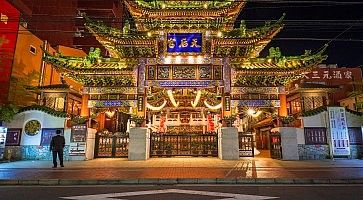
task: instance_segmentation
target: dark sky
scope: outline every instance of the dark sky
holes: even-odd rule
[[[245,19],[249,28],[263,25],[265,20],[276,20],[286,13],[285,22],[285,27],[267,47],[266,47],[260,56],[265,56],[271,46],[279,46],[284,55],[296,55],[303,54],[305,49],[317,50],[327,43],[329,44],[327,53],[329,57],[324,63],[329,64],[338,64],[339,67],[355,67],[363,65],[363,1],[352,1],[348,0],[344,1],[287,1],[255,0],[247,3],[246,7],[242,11],[238,19]]]

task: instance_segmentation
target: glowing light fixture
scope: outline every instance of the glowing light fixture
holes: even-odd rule
[[[168,94],[170,100],[174,107],[178,107],[179,106],[179,102],[176,102],[173,96],[173,94],[172,90],[167,90],[167,94]]]
[[[148,37],[151,37],[152,35],[151,31],[150,33],[149,31],[147,34]]]
[[[113,111],[106,111],[105,114],[110,118],[112,118],[114,116],[115,112]]]
[[[206,106],[210,109],[215,110],[220,109],[222,106],[222,102],[219,104],[215,106],[213,106],[207,103],[207,100],[204,101],[205,106]]]
[[[161,5],[162,9],[165,9],[166,7],[166,5],[164,3]]]
[[[194,108],[198,105],[201,95],[201,90],[198,90],[196,97],[194,101],[195,102],[191,101],[192,108],[193,107]]]
[[[247,112],[247,114],[252,116],[252,115],[256,113],[256,111],[252,109],[248,109]]]
[[[205,2],[204,7],[206,10],[208,7],[208,6]]]
[[[262,111],[256,111],[252,109],[248,109],[247,112],[247,114],[253,117],[258,117],[261,113],[262,115]]]
[[[166,106],[167,102],[165,99],[164,100],[163,104],[157,107],[155,106],[153,106],[148,103],[146,103],[146,107],[151,110],[156,111],[158,111],[162,109]]]
[[[222,32],[220,31],[218,31],[217,35],[218,37],[222,37]]]

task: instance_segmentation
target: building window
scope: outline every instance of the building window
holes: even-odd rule
[[[64,111],[64,102],[65,104],[64,98],[55,98],[55,100],[54,109],[58,111]]]
[[[349,140],[350,144],[357,145],[361,145],[363,144],[363,140],[362,131],[361,127],[350,127],[348,128]]]
[[[293,114],[301,112],[301,108],[300,99],[296,99],[292,101],[291,102],[291,113]]]
[[[36,47],[35,47],[31,45],[30,46],[30,50],[29,48],[30,53],[34,54],[35,56],[36,52]]]
[[[315,128],[304,128],[305,142],[306,145],[316,145],[327,144],[326,129],[327,128],[317,128],[313,127]]]

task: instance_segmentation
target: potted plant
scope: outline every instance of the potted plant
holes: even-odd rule
[[[236,119],[236,115],[229,115],[231,116],[226,116],[222,118],[222,121],[225,127],[232,127],[232,125]]]
[[[136,127],[141,127],[145,120],[146,119],[142,116],[132,115],[130,119],[131,121],[135,122]]]
[[[71,125],[74,126],[72,125],[77,125],[86,124],[86,123],[88,119],[85,117],[80,116],[76,115],[78,116],[72,116],[71,121]]]
[[[282,121],[283,126],[287,126],[292,123],[295,119],[293,116],[289,115],[287,116],[280,117],[281,123]]]

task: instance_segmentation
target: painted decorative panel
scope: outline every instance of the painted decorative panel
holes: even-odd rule
[[[222,66],[214,66],[214,79],[219,80],[223,79],[222,78]]]
[[[156,71],[155,67],[157,66],[148,66],[148,77],[147,75],[148,79],[152,79],[152,80],[156,78]]]
[[[169,71],[170,73],[169,69],[169,66],[158,66],[158,79],[168,79],[169,77]]]
[[[238,107],[236,106],[243,107],[280,107],[280,100],[231,100],[231,106],[234,107]]]
[[[173,66],[173,79],[196,79],[196,67],[194,66]]]
[[[202,79],[211,79],[212,77],[212,71],[210,66],[199,66],[199,78]]]

